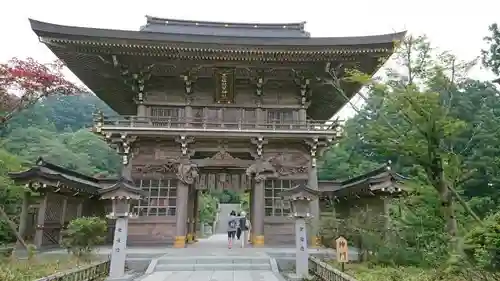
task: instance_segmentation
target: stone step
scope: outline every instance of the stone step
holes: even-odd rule
[[[188,264],[157,264],[153,272],[166,271],[244,271],[271,270],[271,266],[269,262],[267,263],[218,263]]]
[[[157,264],[269,264],[270,262],[269,257],[242,256],[215,256],[192,256],[190,257],[160,257],[157,262]]]

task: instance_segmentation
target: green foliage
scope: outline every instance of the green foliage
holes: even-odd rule
[[[246,212],[248,214],[250,211],[250,193],[248,192],[244,192],[240,197],[240,206],[241,210]]]
[[[388,233],[372,226],[381,223],[381,218],[368,211],[350,212],[348,217],[322,215],[322,233],[326,245],[331,246],[334,239],[339,235],[347,237],[353,247],[360,248],[361,255],[373,265],[416,267],[423,272],[428,272],[430,268],[437,268],[442,272],[453,272],[464,280],[494,280],[481,277],[485,268],[496,266],[495,258],[489,250],[486,256],[482,241],[489,237],[488,247],[495,247],[493,214],[500,211],[500,159],[500,92],[491,84],[467,79],[467,71],[473,63],[460,61],[448,53],[434,50],[425,38],[414,38],[403,42],[401,52],[394,56],[399,65],[397,69],[391,69],[380,79],[371,79],[354,71],[347,71],[350,79],[364,83],[367,87],[366,103],[356,116],[345,123],[345,137],[325,154],[321,162],[319,178],[327,180],[348,178],[360,174],[391,160],[393,170],[411,178],[408,197],[391,201],[391,214],[390,229]],[[470,259],[455,258],[457,248],[450,249],[449,245],[463,246],[464,235]],[[481,218],[488,217],[483,226],[474,218],[466,207],[470,207]],[[457,196],[450,196],[450,188],[454,188],[463,200],[460,205],[455,204]],[[385,278],[371,279],[364,275],[361,280],[384,280],[398,275],[391,273]],[[437,276],[432,274],[417,280],[431,280]],[[400,280],[413,280],[400,276]],[[455,221],[456,227],[450,228]]]
[[[482,59],[483,65],[491,69],[495,74],[500,75],[500,31],[497,22],[489,26],[490,35],[484,38],[485,42],[486,42],[488,47],[486,50],[482,50]]]
[[[20,212],[20,206],[22,202],[22,197],[23,187],[17,186],[8,178],[7,173],[13,171],[21,171],[21,163],[18,158],[2,149],[0,149],[0,205],[3,206],[5,211],[11,220],[18,222],[17,216]],[[0,245],[15,242],[15,237],[8,227],[7,222],[0,220]]]
[[[21,206],[22,188],[14,185],[6,175],[7,172],[20,171],[22,163],[26,167],[32,166],[37,158],[41,157],[50,162],[92,176],[96,175],[112,177],[116,175],[120,166],[120,158],[107,144],[92,133],[88,129],[92,124],[92,114],[97,108],[109,115],[115,114],[104,103],[95,96],[90,94],[83,94],[74,96],[54,96],[42,99],[28,110],[24,110],[14,116],[1,131],[0,168],[0,202],[12,220],[17,224]],[[0,244],[15,242],[14,236],[4,221],[0,220]]]
[[[218,205],[218,199],[210,193],[208,191],[207,193],[203,193],[199,195],[198,201],[199,219],[201,223],[210,223],[210,224],[214,222],[216,217]]]
[[[62,245],[61,245],[78,258],[86,258],[94,250],[97,245],[102,244],[105,240],[107,229],[107,224],[104,219],[96,217],[84,217],[80,218],[77,218],[71,221],[63,234]]]
[[[482,267],[489,270],[500,271],[500,212],[497,212],[484,220],[484,224],[476,226],[465,235],[466,252],[470,258]]]
[[[225,190],[219,191],[217,190],[211,191],[211,194],[217,198],[218,198],[219,202],[223,204],[236,204],[240,203],[240,194],[231,190],[223,189]]]

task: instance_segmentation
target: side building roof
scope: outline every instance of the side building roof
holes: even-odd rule
[[[99,190],[102,188],[104,184],[117,181],[117,179],[99,179],[85,175],[52,163],[46,161],[40,156],[34,165],[26,171],[9,173],[8,176],[17,183],[28,183],[34,181],[39,181],[46,182],[55,187],[57,187],[62,184],[66,188],[78,192],[99,196]]]
[[[341,198],[348,199],[357,198],[365,196],[385,195],[394,196],[399,196],[406,193],[403,183],[407,178],[395,172],[391,168],[390,163],[363,174],[344,180],[322,181],[318,182],[320,191],[324,197],[334,198],[338,199]]]

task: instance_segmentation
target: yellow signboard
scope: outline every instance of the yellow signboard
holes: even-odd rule
[[[336,239],[336,246],[337,262],[342,263],[346,263],[349,261],[348,252],[348,243],[346,239],[344,237],[340,236],[340,237]]]

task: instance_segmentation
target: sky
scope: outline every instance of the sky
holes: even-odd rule
[[[426,34],[435,46],[452,52],[461,59],[468,60],[478,56],[484,46],[483,37],[488,35],[488,26],[494,22],[500,22],[500,0],[455,1],[423,0],[408,2],[397,0],[356,0],[348,1],[328,0],[288,1],[280,0],[258,0],[244,1],[214,0],[210,1],[194,0],[179,1],[165,0],[82,0],[78,1],[58,0],[8,0],[2,2],[0,12],[0,62],[4,62],[13,57],[25,58],[32,57],[41,62],[49,62],[57,59],[38,39],[30,29],[28,18],[57,24],[99,28],[138,30],[140,26],[145,24],[145,15],[168,18],[207,21],[246,22],[258,23],[307,22],[306,29],[314,37],[358,36],[392,33],[404,30],[417,35]],[[475,79],[488,80],[493,78],[492,74],[478,67],[471,74]],[[346,107],[340,115],[352,115],[352,109]],[[68,79],[75,80],[74,76],[70,75]]]

